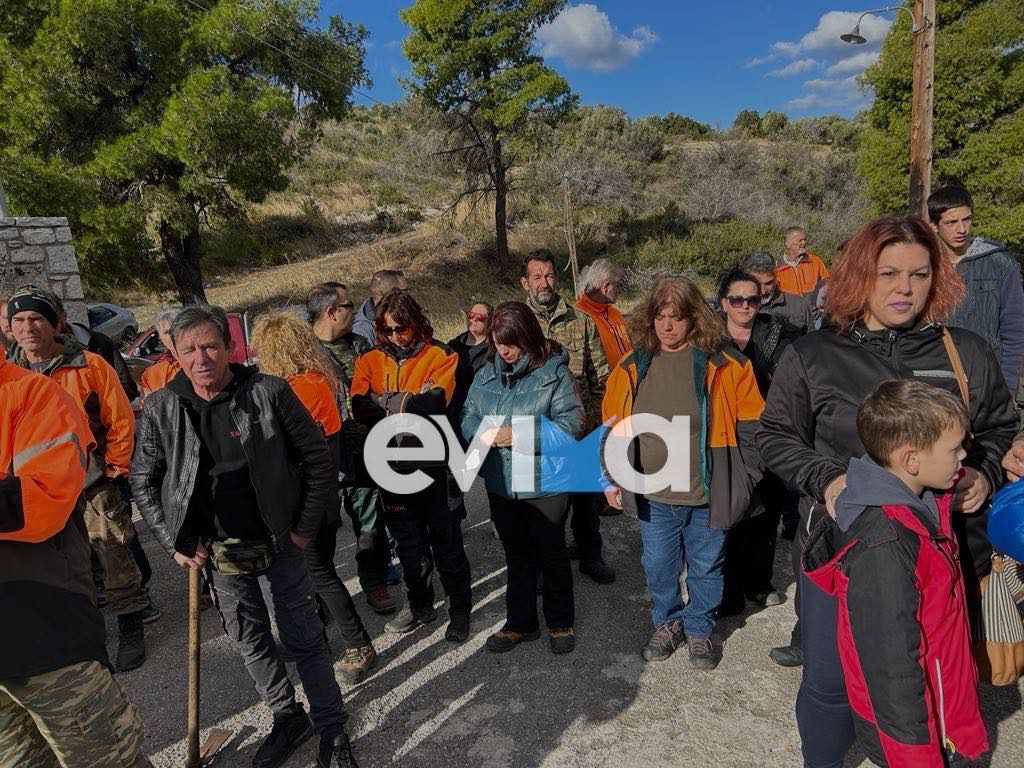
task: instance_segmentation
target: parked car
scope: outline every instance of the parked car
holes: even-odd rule
[[[231,362],[249,365],[253,363],[253,355],[248,343],[248,327],[245,319],[240,313],[227,313],[230,335],[234,343],[234,347],[231,358]],[[124,353],[126,358],[137,358],[150,361],[156,361],[166,351],[154,326],[150,326],[137,336]]]
[[[138,332],[138,322],[132,310],[109,303],[89,303],[87,307],[88,322],[90,329],[104,334],[114,340],[128,345],[135,339]]]

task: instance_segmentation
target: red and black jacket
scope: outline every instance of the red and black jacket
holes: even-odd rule
[[[937,522],[916,503],[865,507],[845,531],[828,516],[814,529],[803,551],[803,568],[810,581],[838,599],[837,644],[855,725],[868,757],[878,765],[911,768],[944,768],[943,752],[975,758],[989,748],[979,709],[976,668],[973,660],[958,545],[950,523],[950,493],[936,498]]]

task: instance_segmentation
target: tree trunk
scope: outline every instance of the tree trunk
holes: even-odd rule
[[[508,261],[507,217],[507,196],[506,169],[502,153],[501,141],[497,134],[497,129],[491,125],[491,160],[495,194],[494,206],[496,245],[496,258],[499,263],[504,263]]]
[[[207,300],[203,284],[199,254],[200,237],[197,229],[182,235],[168,221],[161,219],[159,227],[159,234],[163,256],[175,282],[181,302],[185,305],[201,303],[205,304]]]

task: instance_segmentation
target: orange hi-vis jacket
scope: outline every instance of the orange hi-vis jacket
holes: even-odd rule
[[[104,477],[113,478],[128,474],[134,445],[134,415],[129,401],[112,367],[100,356],[87,351],[73,338],[66,336],[56,355],[41,372],[59,384],[84,411],[96,443],[94,454],[100,467],[90,469],[89,478],[90,484],[99,478],[98,468]],[[19,349],[14,362],[24,368],[30,367],[23,350]]]
[[[289,375],[286,379],[293,391],[322,430],[325,436],[331,436],[338,432],[342,426],[335,392],[324,375],[315,371],[310,371],[304,373]]]
[[[817,289],[821,282],[829,276],[828,269],[820,258],[814,254],[808,252],[801,256],[796,266],[787,263],[785,258],[780,258],[776,268],[775,275],[779,290],[785,293],[808,297]]]
[[[89,451],[95,443],[83,413],[55,382],[0,359],[0,489],[0,539],[36,543],[44,541],[63,529],[80,496],[85,478]],[[11,494],[11,486],[17,486],[17,491]]]
[[[81,409],[55,382],[4,360],[5,352],[0,344],[0,561],[0,613],[6,620],[0,627],[0,680],[23,679],[79,662],[96,661],[108,665],[103,618],[96,608],[90,565],[91,550],[83,518],[84,498],[82,494],[93,438]]]
[[[443,343],[431,339],[421,343],[411,355],[399,360],[383,346],[377,346],[356,358],[350,392],[352,397],[354,414],[358,420],[369,426],[389,414],[406,412],[426,415],[446,413],[454,392],[458,357],[455,351]]]
[[[750,513],[753,486],[762,476],[762,464],[754,442],[754,434],[764,405],[750,360],[736,350],[724,349],[710,355],[694,349],[695,379],[704,381],[697,392],[700,409],[696,423],[691,422],[691,429],[701,429],[701,477],[710,499],[710,524],[713,528],[730,529]],[[646,349],[633,349],[615,368],[609,377],[602,405],[603,422],[610,427],[632,415],[636,394],[650,367],[652,356]],[[623,506],[636,515],[636,497],[622,489]],[[629,451],[635,451],[635,440]]]
[[[618,363],[632,348],[625,319],[619,310],[611,304],[603,304],[593,300],[583,291],[574,307],[590,316],[595,322],[608,361],[609,369],[613,369]]]
[[[145,397],[163,388],[180,370],[180,366],[171,354],[164,354],[154,364],[143,371],[140,377],[140,400],[144,401]]]

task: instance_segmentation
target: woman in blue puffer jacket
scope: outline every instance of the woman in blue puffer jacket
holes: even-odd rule
[[[487,649],[497,653],[509,651],[521,642],[540,637],[536,603],[538,571],[543,578],[543,610],[553,653],[570,653],[575,647],[573,586],[564,533],[568,496],[554,488],[551,481],[568,469],[571,451],[561,449],[572,446],[585,429],[585,416],[578,385],[568,367],[568,354],[559,344],[545,337],[535,316],[525,303],[513,301],[498,305],[491,318],[489,361],[475,375],[462,412],[462,433],[470,443],[483,424],[479,441],[487,452],[481,470],[489,498],[493,520],[505,551],[507,566],[507,615],[504,627],[487,639]],[[475,447],[471,445],[469,453],[471,462]]]

